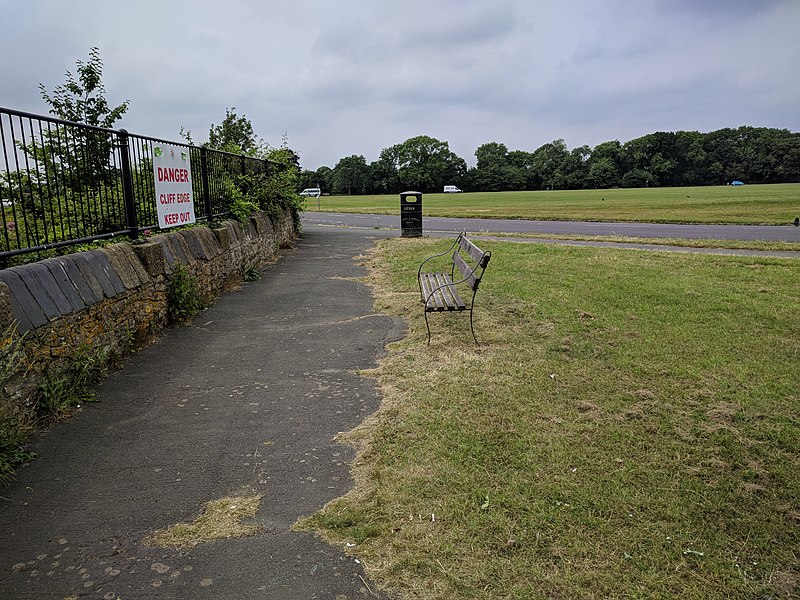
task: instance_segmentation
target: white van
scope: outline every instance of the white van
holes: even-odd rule
[[[321,194],[321,188],[307,188],[302,191],[299,195],[305,197],[319,197]]]
[[[463,191],[457,187],[453,185],[445,185],[444,188],[443,192],[446,193],[460,193]]]

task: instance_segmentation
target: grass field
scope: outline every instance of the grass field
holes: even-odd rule
[[[421,258],[447,248],[442,241],[393,239],[382,243],[368,261],[378,310],[407,318],[409,337],[394,345],[375,373],[384,395],[383,407],[361,427],[343,437],[358,448],[355,491],[329,505],[305,524],[350,547],[377,581],[407,598],[788,598],[800,595],[800,261],[740,258],[494,242],[484,244],[494,252],[476,307],[476,328],[482,347],[473,346],[467,317],[432,315],[433,343],[428,348],[414,277]]]
[[[668,188],[514,192],[444,194],[426,194],[423,198],[423,213],[427,216],[540,219],[547,220],[623,221],[636,222],[690,223],[756,224],[786,225],[800,215],[800,184],[761,185]],[[319,210],[337,212],[354,212],[384,214],[396,214],[399,209],[399,195],[380,196],[325,196],[319,199]],[[318,211],[317,199],[307,199],[306,208],[310,211]]]

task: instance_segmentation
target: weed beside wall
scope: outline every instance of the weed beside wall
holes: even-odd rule
[[[169,323],[178,324],[186,321],[196,314],[203,306],[200,297],[199,287],[196,279],[182,263],[176,263],[173,268],[172,277],[170,281],[167,307]]]
[[[245,224],[229,220],[212,229],[202,226],[154,236],[139,244],[115,244],[101,249],[53,258],[37,263],[0,270],[0,464],[0,483],[9,477],[13,469],[31,457],[24,444],[32,432],[72,413],[80,405],[93,399],[90,386],[132,352],[149,344],[170,324],[185,322],[222,293],[229,291],[276,259],[279,247],[286,247],[296,235],[292,210],[285,210],[277,220],[262,212],[252,215]]]

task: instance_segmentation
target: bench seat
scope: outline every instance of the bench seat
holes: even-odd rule
[[[461,298],[449,274],[441,272],[436,272],[432,273],[424,273],[420,274],[420,284],[422,287],[422,294],[427,300],[425,308],[426,312],[442,311],[446,310],[453,311],[462,311],[466,309],[466,304]]]

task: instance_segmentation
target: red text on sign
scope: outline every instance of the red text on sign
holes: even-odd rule
[[[159,182],[189,182],[189,173],[187,169],[177,168],[157,167],[157,177]]]

